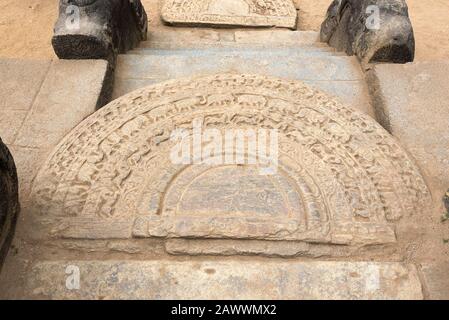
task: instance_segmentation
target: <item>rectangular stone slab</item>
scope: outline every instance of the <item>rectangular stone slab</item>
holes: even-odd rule
[[[236,26],[261,27],[276,27],[295,28],[297,19],[297,13],[292,0],[277,0],[267,1],[245,0],[166,0],[161,13],[163,21],[169,24],[181,25]]]
[[[6,111],[29,110],[39,91],[51,64],[51,60],[35,60],[13,59],[0,59],[0,110]]]
[[[368,78],[378,119],[385,128],[390,131],[413,156],[426,177],[435,199],[442,203],[441,199],[449,186],[449,150],[448,146],[449,136],[449,83],[448,79],[449,69],[449,61],[430,61],[402,65],[384,64],[377,65],[368,74]]]
[[[104,86],[108,86],[107,70],[108,66],[105,60],[56,60],[53,61],[36,97],[30,111],[17,135],[14,144],[27,147],[42,148],[54,146],[74,127],[80,122],[95,111],[99,104]]]
[[[37,262],[29,273],[25,297],[32,298],[72,299],[423,299],[421,286],[415,267],[398,263],[354,262],[281,262],[269,260],[259,262],[251,261],[187,261],[181,262],[162,260],[154,261],[103,261]],[[80,268],[80,290],[69,290],[66,286],[67,276],[65,269],[69,266]]]
[[[148,31],[148,41],[141,42],[139,48],[150,48],[171,49],[192,48],[201,49],[199,48],[245,46],[269,48],[278,47],[292,47],[310,45],[325,47],[331,48],[326,44],[319,42],[319,33],[312,31],[295,31],[280,29],[270,30],[245,30],[235,31],[232,29],[212,29],[206,28],[202,29],[182,28],[176,28],[166,29],[156,28]]]
[[[370,116],[374,116],[369,99],[367,88],[357,61],[352,57],[335,56],[333,52],[326,52],[324,48],[310,46],[293,49],[274,49],[275,52],[251,48],[234,48],[222,49],[214,48],[203,51],[193,49],[177,50],[141,50],[139,54],[119,55],[117,62],[115,85],[113,95],[114,99],[134,90],[170,79],[194,75],[205,75],[238,70],[250,74],[257,74],[272,75],[280,77],[301,80],[332,95],[339,97],[342,101],[355,107]]]

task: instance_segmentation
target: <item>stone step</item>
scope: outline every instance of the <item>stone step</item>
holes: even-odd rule
[[[123,95],[140,88],[167,80],[184,77],[207,75],[232,72],[264,75],[303,81],[334,96],[368,114],[373,115],[369,100],[365,81],[358,61],[353,57],[327,55],[321,52],[300,52],[292,53],[288,50],[274,53],[260,51],[256,54],[252,52],[236,52],[232,53],[220,52],[198,53],[194,51],[189,54],[178,54],[156,55],[127,54],[118,56],[114,91],[113,98],[117,98]]]
[[[398,263],[379,262],[340,262],[322,261],[306,262],[273,260],[261,261],[214,260],[198,261],[173,261],[165,260],[143,261],[131,261],[56,261],[35,263],[28,274],[22,298],[37,299],[197,299],[417,299],[423,299],[421,284],[415,266]]]
[[[171,79],[186,76],[231,72],[258,74],[266,74],[289,79],[326,81],[346,81],[363,80],[363,75],[357,61],[354,57],[340,56],[325,56],[315,52],[308,55],[303,52],[293,53],[283,52],[282,54],[276,53],[253,53],[249,52],[233,53],[218,52],[212,53],[197,53],[192,54],[173,54],[168,56],[156,55],[145,55],[127,54],[118,56],[116,74],[117,78],[152,79]]]
[[[269,51],[259,48],[237,48],[233,47],[223,48],[209,48],[200,50],[191,48],[185,49],[160,49],[138,48],[127,52],[127,54],[148,55],[166,56],[182,55],[192,57],[198,57],[207,58],[210,56],[220,55],[231,56],[243,56],[247,58],[251,58],[256,59],[261,57],[266,58],[287,57],[292,55],[297,56],[311,57],[318,56],[343,56],[343,53],[335,52],[333,48],[327,47],[320,47],[308,46],[306,47],[299,47],[295,48],[291,47],[287,48],[276,48]]]
[[[305,45],[314,45],[328,47],[327,44],[319,42],[319,33],[310,31],[270,30],[254,30],[240,31],[228,30],[206,29],[178,28],[174,29],[154,29],[148,32],[148,41],[141,42],[140,48],[163,48],[167,49],[178,48],[201,48],[213,46],[221,46],[219,47],[247,45],[273,48],[273,46],[283,47]]]

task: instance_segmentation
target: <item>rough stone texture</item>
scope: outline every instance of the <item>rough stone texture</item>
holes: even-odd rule
[[[164,22],[171,24],[204,25],[221,26],[240,26],[263,27],[284,27],[293,29],[296,27],[297,13],[294,5],[291,0],[270,0],[272,1],[261,0],[166,0],[162,9],[161,15]]]
[[[182,237],[293,240],[341,244],[390,243],[395,241],[394,222],[409,211],[420,212],[428,206],[429,196],[426,185],[414,165],[391,136],[370,118],[299,82],[259,76],[225,74],[202,78],[171,81],[137,91],[113,102],[87,119],[62,141],[35,180],[32,200],[37,221],[34,228],[43,225],[55,237],[86,238],[90,239],[144,237]],[[174,144],[169,138],[174,128],[191,129],[192,121],[201,115],[204,128],[216,128],[221,131],[230,128],[278,128],[280,137],[279,171],[268,179],[251,165],[239,166],[176,165],[170,161],[169,153]],[[239,184],[229,183],[229,175],[239,179]],[[224,195],[228,196],[227,201],[216,201]]]
[[[33,299],[47,298],[54,299],[227,299],[393,299],[422,299],[421,285],[414,267],[397,263],[347,262],[281,262],[269,261],[263,262],[213,261],[185,262],[167,261],[126,262],[112,261],[69,261],[65,262],[50,262],[36,263],[32,269],[26,291],[26,297]],[[65,285],[67,277],[65,270],[68,265],[78,266],[80,271],[80,290],[68,290]]]
[[[2,110],[0,108],[0,134],[5,144],[12,144],[16,137],[18,132],[28,113],[28,111],[23,110],[10,110],[6,109]]]
[[[321,40],[328,43],[339,50],[343,50],[350,55],[356,55],[363,63],[378,62],[404,63],[414,61],[415,43],[413,29],[408,14],[408,8],[405,0],[334,0],[329,8],[326,19],[322,24],[321,33]],[[371,5],[377,6],[380,11],[380,28],[376,29],[368,29],[369,19],[372,13],[368,10]]]
[[[30,109],[47,73],[51,63],[50,61],[9,59],[0,59],[0,111],[4,112],[11,111],[26,111]],[[0,132],[1,136],[5,136],[4,132]]]
[[[432,189],[433,197],[442,205],[442,199],[449,185],[449,149],[447,145],[449,138],[449,83],[446,78],[449,73],[449,62],[424,62],[404,65],[376,65],[368,74],[368,78],[378,119],[383,126],[401,141],[402,145],[413,155],[419,165]]]
[[[18,182],[17,173],[13,158],[8,149],[3,143],[0,138],[0,270],[9,248],[9,246],[12,240],[17,219],[20,209],[18,194]]]
[[[425,290],[428,295],[426,298],[433,300],[449,300],[449,262],[443,262],[441,263],[428,263],[422,264],[421,269],[422,274],[424,279],[425,286]]]
[[[252,241],[243,241],[213,240],[213,239],[206,241],[191,239],[171,239],[166,242],[166,246],[165,248],[168,253],[175,255],[187,255],[191,256],[204,255],[218,255],[222,256],[243,255],[255,255],[273,257],[292,257],[310,254],[310,244],[302,242],[282,241],[260,241],[256,240]]]
[[[64,0],[60,0],[59,17],[56,23],[54,36],[52,42],[55,52],[60,59],[107,59],[112,61],[117,53],[121,53],[133,48],[142,40],[146,40],[147,26],[147,16],[140,0],[74,0],[70,1]],[[73,22],[77,20],[76,15],[79,15],[79,27],[74,27]]]
[[[233,240],[210,239],[206,241],[199,239],[168,239],[165,244],[165,251],[172,255],[205,256],[248,256],[271,257],[281,257],[285,258],[300,257],[322,258],[325,257],[354,257],[362,250],[340,245],[333,246],[291,241],[272,241],[250,240]],[[372,257],[373,249],[370,253]],[[385,251],[384,247],[381,251]]]
[[[40,148],[33,148],[14,145],[10,145],[9,147],[12,154],[14,158],[19,178],[19,192],[20,198],[22,205],[27,200],[30,193],[31,189],[32,182],[36,175],[40,167],[44,162],[48,156],[49,152],[52,150],[47,147],[43,146]]]
[[[55,145],[74,127],[85,118],[91,114],[107,100],[104,90],[110,86],[111,76],[108,72],[108,63],[102,60],[94,61],[61,61],[53,61],[39,92],[36,97],[33,105],[15,139],[13,145],[36,148],[47,148]]]

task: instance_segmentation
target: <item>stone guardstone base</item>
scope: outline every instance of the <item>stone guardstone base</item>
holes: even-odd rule
[[[442,204],[442,200],[449,186],[449,150],[448,146],[449,136],[449,83],[446,78],[449,71],[449,62],[443,61],[431,61],[400,65],[376,65],[367,75],[374,104],[377,118],[385,128],[401,141],[402,145],[411,152],[428,180],[434,196]],[[443,213],[444,208],[440,208]]]
[[[357,299],[423,299],[421,285],[415,267],[396,263],[354,262],[271,262],[213,261],[189,262],[157,261],[92,261],[50,262],[36,263],[31,270],[27,290],[31,299],[201,299]],[[65,271],[70,270],[80,276],[79,289],[69,290],[72,284]]]
[[[163,21],[170,24],[226,26],[275,27],[295,28],[297,19],[297,13],[292,0],[274,0],[270,1],[242,0],[166,0],[161,12]]]
[[[13,158],[8,149],[0,138],[0,270],[1,272],[2,265],[7,253],[14,234],[16,223],[20,209],[18,194],[18,181],[16,167]]]

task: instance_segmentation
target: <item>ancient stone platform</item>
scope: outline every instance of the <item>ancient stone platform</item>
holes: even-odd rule
[[[445,101],[437,99],[448,91],[445,86],[422,83],[442,78],[446,67],[428,65],[376,66],[367,79],[355,57],[347,57],[318,41],[318,33],[280,29],[261,30],[152,27],[145,43],[117,60],[114,93],[115,101],[94,113],[108,88],[107,64],[101,61],[1,62],[5,79],[1,84],[0,136],[5,136],[17,162],[24,206],[13,246],[0,277],[0,298],[149,299],[185,298],[338,299],[415,299],[448,297],[444,256],[447,252],[441,220],[442,204],[440,193],[447,189],[443,165],[448,156],[435,145],[423,147],[429,156],[419,154],[425,138],[414,139],[407,127],[419,135],[445,135],[444,122],[433,119],[434,129],[409,114],[410,97],[426,103],[426,96],[436,97],[431,106],[421,110],[420,118],[429,118],[429,113],[445,115]],[[170,133],[176,128],[191,130],[193,121],[199,119],[203,128],[216,128],[221,133],[229,129],[277,129],[280,133],[279,170],[272,176],[262,176],[258,165],[176,165],[169,161]],[[81,289],[70,290],[67,285],[67,267],[80,268]]]
[[[244,0],[166,0],[162,9],[161,15],[163,20],[170,24],[193,25],[224,26],[276,27],[296,28],[297,15],[296,8],[291,0],[272,0],[268,1]]]
[[[156,260],[127,262],[117,261],[60,261],[36,263],[31,269],[27,286],[28,298],[35,299],[188,299],[261,299],[265,300],[280,299],[423,299],[422,292],[416,268],[398,263],[332,262],[298,262],[276,261],[259,262],[231,261],[172,262]],[[79,266],[81,277],[80,290],[67,290],[65,269],[70,265]]]

